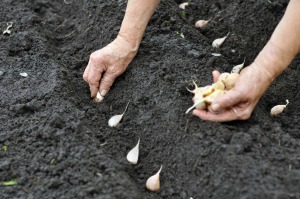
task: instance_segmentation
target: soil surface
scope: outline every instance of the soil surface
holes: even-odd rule
[[[0,198],[28,198],[33,199],[48,198],[149,199],[171,198],[176,199],[206,198],[221,199],[269,199],[300,198],[300,77],[300,56],[296,57],[287,69],[271,85],[248,120],[225,123],[214,123],[200,120],[184,113],[192,104],[192,95],[185,89],[194,80],[201,86],[212,83],[211,73],[213,69],[230,72],[232,67],[246,60],[246,65],[250,64],[266,43],[285,12],[288,0],[254,0],[244,1],[206,0],[192,0],[185,10],[178,9],[178,5],[182,1],[163,0],[150,21],[137,55],[125,73],[117,79],[103,103],[97,105],[91,100],[88,87],[81,78],[88,61],[90,53],[107,45],[116,37],[126,8],[126,0],[77,0],[32,0],[28,1],[2,0],[0,10],[0,104],[1,108],[0,121],[0,182],[16,180],[18,184],[10,186],[0,185]],[[145,190],[145,183],[148,177],[156,173],[162,164],[160,191],[153,193]],[[128,152],[141,138],[139,163],[132,166],[125,158]],[[117,128],[110,128],[107,123],[111,116],[122,113],[129,99],[130,104],[122,122]],[[272,118],[269,113],[273,106],[285,103],[286,98],[291,102],[282,114]],[[225,36],[230,31],[229,36],[220,49],[211,48],[211,44],[214,39]],[[209,24],[202,29],[194,28],[194,22],[199,19],[210,19]],[[10,34],[2,34],[9,22],[14,22]],[[222,53],[219,58],[210,53]],[[24,72],[28,73],[27,77],[20,76]]]

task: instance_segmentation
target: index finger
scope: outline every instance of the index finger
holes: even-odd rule
[[[101,66],[98,66],[91,62],[89,62],[89,72],[88,70],[87,80],[90,88],[91,96],[94,98],[99,90],[100,82],[102,76],[103,70]]]

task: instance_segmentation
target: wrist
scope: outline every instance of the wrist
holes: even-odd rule
[[[141,42],[141,38],[140,38],[137,36],[130,35],[122,32],[120,31],[117,37],[117,39],[123,40],[126,44],[127,42],[127,46],[130,47],[131,51],[136,54],[136,53],[138,50],[139,46]]]
[[[260,68],[260,70],[264,71],[270,80],[271,81],[273,81],[278,75],[282,73],[289,64],[293,58],[294,56],[280,48],[276,45],[270,40],[256,58],[254,62],[255,62],[255,66]]]

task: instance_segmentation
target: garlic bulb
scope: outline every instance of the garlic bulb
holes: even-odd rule
[[[108,122],[108,125],[111,127],[115,127],[119,124],[122,119],[124,114],[125,114],[126,111],[130,101],[127,103],[127,104],[125,109],[123,113],[119,115],[116,115],[110,118]]]
[[[244,58],[244,62],[241,64],[237,65],[233,67],[231,73],[240,73],[240,72],[244,66],[245,60]]]
[[[139,155],[139,146],[140,140],[139,138],[137,145],[132,149],[131,149],[127,155],[127,159],[130,163],[135,164],[137,164]]]
[[[161,166],[158,172],[154,175],[149,178],[148,179],[146,182],[146,188],[151,191],[158,191],[160,188],[160,173],[162,169],[162,166]]]
[[[228,33],[225,37],[221,38],[215,39],[212,44],[212,47],[217,48],[218,48],[223,44],[225,40],[229,35],[231,33]]]
[[[198,20],[197,22],[196,20],[195,27],[197,28],[201,28],[208,24],[209,20]]]
[[[283,111],[287,106],[289,103],[289,101],[287,100],[285,101],[287,102],[286,105],[277,105],[272,108],[270,112],[271,116],[275,116],[283,112]]]
[[[102,102],[104,99],[103,95],[102,97],[101,95],[99,91],[98,90],[96,97],[94,99],[95,102],[98,103]]]
[[[186,9],[184,8],[190,4],[187,2],[183,3],[182,2],[179,6],[180,9]]]

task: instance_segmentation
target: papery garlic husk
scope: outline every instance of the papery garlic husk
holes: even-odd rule
[[[159,190],[160,188],[160,173],[162,169],[162,166],[161,166],[158,172],[154,175],[148,178],[148,180],[146,182],[146,187],[149,191],[153,191],[154,192]]]
[[[287,104],[285,105],[277,105],[272,108],[270,112],[271,116],[275,116],[283,112],[283,111],[287,106],[289,103],[288,99],[287,101],[286,99]]]
[[[227,37],[228,37],[229,33],[224,37],[222,38],[215,39],[212,44],[212,47],[217,48],[219,48],[224,42]]]
[[[195,22],[195,27],[197,28],[201,28],[208,24],[209,20],[199,20]]]
[[[238,75],[244,66],[245,60],[244,58],[244,62],[241,64],[237,65],[233,67],[231,73],[238,73]]]
[[[213,93],[206,97],[204,99],[205,102],[210,104],[216,99],[221,96],[225,94],[225,91],[223,90],[215,90]]]
[[[225,80],[222,80],[223,84],[224,83],[226,91],[227,90],[229,90],[233,88],[234,87],[237,80],[239,76],[239,74],[237,73],[232,73],[228,75]]]
[[[184,9],[186,9],[184,8],[190,4],[187,2],[183,2],[185,3],[181,3],[179,6],[179,8]]]
[[[19,74],[23,77],[28,77],[28,74],[25,72],[23,72]]]
[[[132,149],[131,149],[127,155],[127,159],[130,163],[135,164],[137,164],[139,155],[139,146],[140,140],[139,138],[137,145]]]
[[[99,91],[98,90],[96,97],[94,99],[95,102],[98,103],[102,102],[104,99],[103,95],[102,97],[101,95]]]

